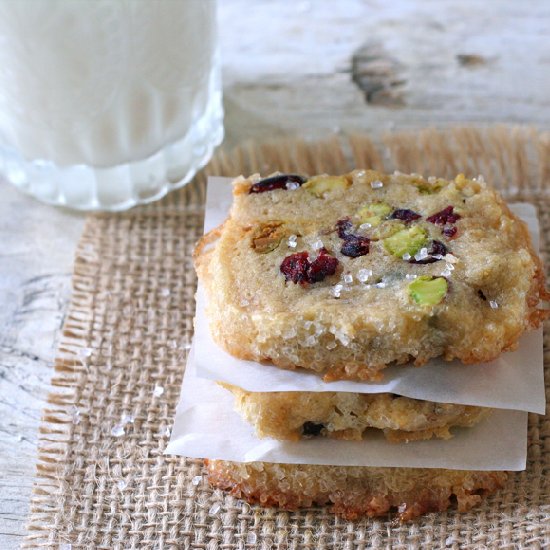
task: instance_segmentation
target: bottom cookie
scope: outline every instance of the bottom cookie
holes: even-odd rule
[[[307,507],[330,505],[332,512],[351,520],[364,516],[373,517],[395,512],[399,521],[406,521],[428,512],[439,512],[455,506],[461,513],[480,503],[484,497],[502,487],[507,478],[506,472],[482,471],[471,471],[419,468],[359,467],[265,463],[263,462],[241,463],[218,460],[205,460],[210,484],[214,487],[229,491],[233,496],[267,507],[278,507],[290,510]]]

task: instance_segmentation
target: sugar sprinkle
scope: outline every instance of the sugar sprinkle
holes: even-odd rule
[[[81,420],[80,416],[80,412],[78,408],[74,405],[73,405],[71,409],[72,415],[72,420],[74,424],[79,424]]]
[[[416,253],[414,257],[416,261],[420,261],[426,259],[428,256],[428,252],[427,248],[423,247],[424,248],[421,248],[419,252]]]
[[[121,423],[126,424],[130,423],[134,423],[135,418],[133,415],[129,414],[123,414],[121,418]]]
[[[312,248],[317,251],[324,247],[324,244],[322,240],[318,239],[312,244]]]
[[[296,337],[297,333],[296,329],[293,327],[288,328],[283,334],[283,338],[286,340]]]
[[[309,335],[305,340],[304,344],[306,348],[307,347],[312,347],[316,345],[317,341],[315,335]]]
[[[360,269],[357,273],[357,278],[361,283],[365,283],[372,275],[372,270],[368,269]]]
[[[91,348],[83,347],[85,348],[80,348],[78,351],[78,355],[83,358],[88,358],[92,355],[93,351]]]
[[[115,437],[120,437],[125,434],[125,430],[123,425],[121,424],[116,424],[111,430],[111,435]]]
[[[285,185],[286,189],[292,191],[298,189],[300,186],[300,184],[296,182],[290,181],[288,181]]]
[[[208,513],[211,515],[217,515],[221,508],[221,506],[220,504],[216,502],[210,508]]]

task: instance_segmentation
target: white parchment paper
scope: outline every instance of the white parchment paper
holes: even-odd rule
[[[249,391],[335,391],[365,393],[378,393],[389,392],[413,398],[446,403],[467,404],[540,413],[545,413],[542,329],[525,334],[517,351],[504,353],[495,361],[477,365],[467,365],[435,359],[423,367],[395,366],[384,370],[384,381],[375,383],[344,381],[325,383],[315,374],[304,370],[290,371],[235,358],[218,347],[211,338],[204,312],[204,292],[199,283],[197,294],[197,309],[195,323],[195,341],[197,374],[201,377],[222,381],[239,386]],[[225,221],[232,202],[231,178],[209,178],[208,185],[205,222],[205,232]],[[527,222],[537,248],[539,237],[539,227],[535,208],[529,204],[511,204],[512,210]]]
[[[303,464],[324,464],[350,466],[416,467],[479,470],[524,470],[526,461],[527,413],[513,410],[495,410],[491,416],[473,428],[454,430],[455,437],[449,440],[435,440],[396,444],[387,442],[381,434],[370,435],[362,441],[337,441],[326,439],[315,439],[296,442],[286,442],[269,439],[259,439],[255,436],[253,428],[234,411],[232,395],[212,381],[197,376],[193,350],[191,349],[171,437],[165,453],[197,458],[212,458],[242,462],[260,461]]]

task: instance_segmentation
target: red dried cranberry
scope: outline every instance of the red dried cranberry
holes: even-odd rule
[[[291,281],[303,285],[322,281],[327,276],[333,275],[335,273],[339,263],[337,259],[329,254],[325,248],[322,248],[314,261],[310,262],[307,251],[296,253],[286,257],[281,263],[280,270],[284,275],[286,281]]]
[[[416,260],[414,256],[410,258],[409,263],[416,264],[426,264],[433,263],[440,260],[442,258],[436,258],[433,256],[445,256],[447,253],[447,247],[441,241],[435,240],[432,241],[430,249],[426,258],[420,260]]]
[[[308,282],[313,283],[321,281],[327,276],[334,275],[339,264],[338,259],[328,254],[328,251],[323,247],[319,252],[319,254],[316,259],[312,262],[307,271],[307,276]]]
[[[450,239],[454,237],[456,235],[457,231],[457,227],[455,226],[448,226],[443,229],[443,234]]]
[[[450,205],[438,212],[427,218],[427,221],[437,225],[443,225],[450,224],[454,223],[462,217],[460,215],[453,212],[454,207]]]
[[[296,284],[298,283],[302,284],[307,282],[307,272],[310,265],[308,257],[308,252],[302,252],[293,254],[284,258],[280,266],[280,271],[285,276],[285,280],[294,282]]]
[[[353,224],[349,218],[342,218],[335,223],[339,238],[345,240],[340,250],[343,255],[354,258],[365,255],[369,252],[370,239],[367,237],[352,234]]]
[[[352,235],[347,235],[342,246],[340,251],[343,255],[354,258],[366,255],[369,251],[370,240],[368,237]]]
[[[308,180],[304,177],[296,174],[282,174],[263,179],[252,185],[249,191],[250,194],[255,193],[260,193],[277,189],[287,189],[287,184],[290,183],[297,184],[300,186]]]
[[[413,221],[421,218],[421,215],[409,209],[397,209],[390,215],[390,219],[396,219],[401,220],[407,222]]]
[[[349,218],[345,218],[337,221],[336,223],[336,227],[338,234],[339,238],[344,239],[349,235],[353,227],[353,224]]]

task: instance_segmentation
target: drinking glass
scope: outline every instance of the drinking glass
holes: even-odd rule
[[[162,197],[170,190],[185,184],[209,161],[215,147],[223,140],[223,119],[220,68],[214,0],[0,0],[0,171],[7,180],[22,190],[45,202],[85,210],[121,210]]]

